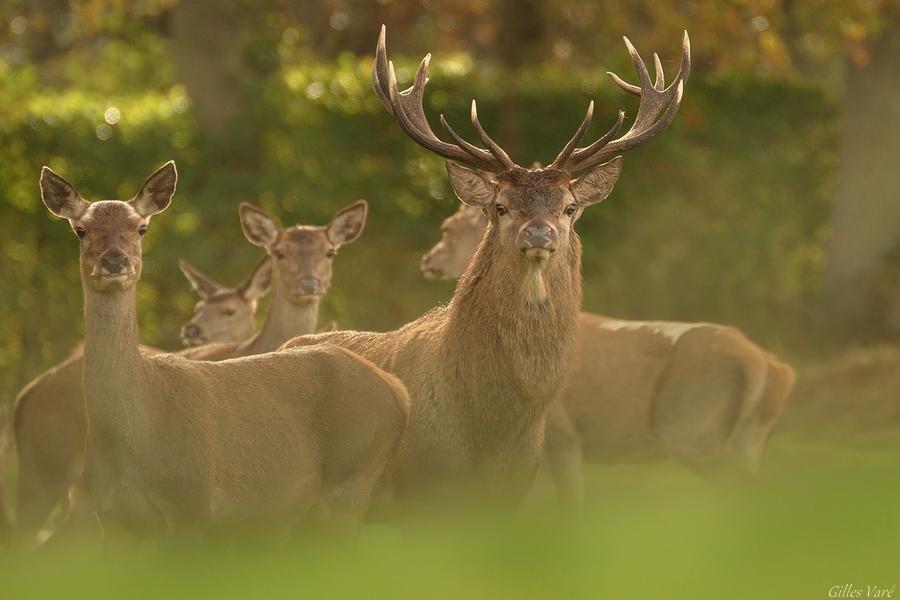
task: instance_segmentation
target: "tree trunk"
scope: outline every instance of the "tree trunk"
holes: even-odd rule
[[[243,49],[239,38],[242,22],[239,2],[222,2],[218,0],[192,0],[178,2],[173,13],[171,47],[173,61],[177,70],[178,80],[184,84],[192,101],[197,120],[203,132],[207,134],[215,134],[238,113],[240,105],[239,79],[243,66]]]
[[[838,334],[859,338],[884,336],[883,318],[876,306],[876,288],[890,254],[900,247],[900,101],[900,70],[900,29],[895,22],[872,48],[872,61],[864,67],[848,67],[841,119],[839,180],[832,207],[830,239],[823,287],[826,303]]]

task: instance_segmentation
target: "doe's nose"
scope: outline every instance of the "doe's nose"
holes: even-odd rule
[[[189,338],[193,338],[198,337],[200,333],[200,329],[197,325],[189,323],[183,326],[182,331],[182,337]]]
[[[120,250],[116,249],[112,249],[104,254],[101,259],[101,265],[106,272],[113,275],[121,273],[128,263],[128,258],[126,254]]]
[[[298,290],[305,294],[317,294],[319,290],[319,283],[318,279],[311,277],[305,277],[298,280],[297,285]]]

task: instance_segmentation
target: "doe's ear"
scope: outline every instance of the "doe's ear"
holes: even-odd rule
[[[131,202],[136,211],[143,217],[150,217],[161,212],[167,208],[171,201],[176,189],[177,179],[177,172],[174,161],[169,161],[148,177],[141,186],[138,192]]]
[[[360,235],[365,225],[367,216],[368,206],[366,200],[358,200],[352,204],[339,210],[326,228],[326,234],[331,243],[338,247],[356,240]]]
[[[207,298],[224,288],[221,285],[209,278],[198,270],[186,260],[179,260],[179,267],[182,272],[193,288],[201,298]]]
[[[488,178],[487,174],[466,168],[452,162],[448,161],[446,165],[450,183],[456,195],[461,202],[467,205],[480,208],[484,208],[490,205],[495,195],[496,183]]]
[[[271,216],[263,210],[255,206],[248,203],[241,203],[239,210],[239,214],[243,232],[248,240],[255,245],[266,248],[275,242],[278,236],[280,229]]]
[[[600,165],[593,170],[578,178],[571,183],[571,189],[579,206],[584,207],[597,203],[605,199],[611,192],[620,175],[622,160],[620,155],[605,163]]]
[[[268,290],[271,283],[273,268],[272,260],[270,256],[264,255],[263,259],[258,263],[251,274],[237,287],[237,291],[245,300],[254,302],[264,295]]]
[[[79,193],[71,183],[48,167],[44,166],[41,171],[40,182],[41,196],[43,202],[50,212],[59,217],[69,219],[77,219],[83,215],[89,204]]]

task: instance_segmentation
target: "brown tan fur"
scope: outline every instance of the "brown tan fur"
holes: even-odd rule
[[[140,232],[150,216],[166,207],[174,189],[174,165],[169,163],[147,180],[135,200],[86,203],[65,180],[47,170],[42,174],[42,190],[47,207],[83,232],[81,263],[85,294],[86,335],[83,373],[89,435],[85,464],[86,482],[101,512],[136,529],[156,531],[190,523],[205,528],[215,523],[261,519],[288,525],[313,506],[355,523],[365,510],[373,487],[381,476],[405,423],[406,396],[401,384],[362,359],[337,348],[319,347],[307,352],[285,352],[216,363],[191,361],[175,355],[144,355],[138,349],[133,286],[140,274]],[[130,268],[122,275],[106,276],[104,260],[123,253]]]
[[[760,468],[769,435],[794,384],[794,370],[748,340],[738,329],[714,324],[623,321],[583,312],[578,317],[578,358],[566,393],[548,421],[546,455],[563,496],[574,501],[580,497],[581,458],[591,463],[648,460],[667,456],[704,471],[731,463],[753,473]],[[429,278],[456,278],[475,254],[489,220],[479,211],[463,206],[442,224],[442,239],[423,258],[422,271]]]

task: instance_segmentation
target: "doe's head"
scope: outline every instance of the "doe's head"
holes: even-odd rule
[[[169,161],[148,177],[131,200],[104,200],[92,202],[85,200],[72,184],[46,166],[42,169],[40,183],[42,200],[51,213],[68,220],[74,233],[80,240],[80,267],[83,283],[98,291],[109,292],[131,288],[140,277],[142,266],[142,241],[152,216],[161,212],[170,204],[176,188],[177,173],[174,161]]]
[[[460,204],[458,210],[444,220],[441,226],[441,238],[422,258],[421,269],[426,279],[435,280],[459,278],[467,267],[483,237],[485,228],[488,222],[481,208]]]
[[[333,260],[339,248],[357,239],[364,228],[368,207],[366,200],[359,200],[337,212],[326,226],[297,225],[281,228],[271,216],[260,208],[244,202],[240,207],[241,224],[245,235],[250,242],[266,249],[273,262],[273,287],[277,293],[284,293],[291,302],[302,305],[318,301],[326,294],[330,287],[333,273]]]
[[[185,260],[179,262],[180,269],[200,297],[194,308],[194,316],[181,328],[181,340],[187,346],[197,346],[212,343],[238,343],[248,339],[255,333],[254,317],[259,298],[268,291],[272,274],[272,260],[266,255],[258,263],[250,274],[236,287],[223,286],[205,275]]]

